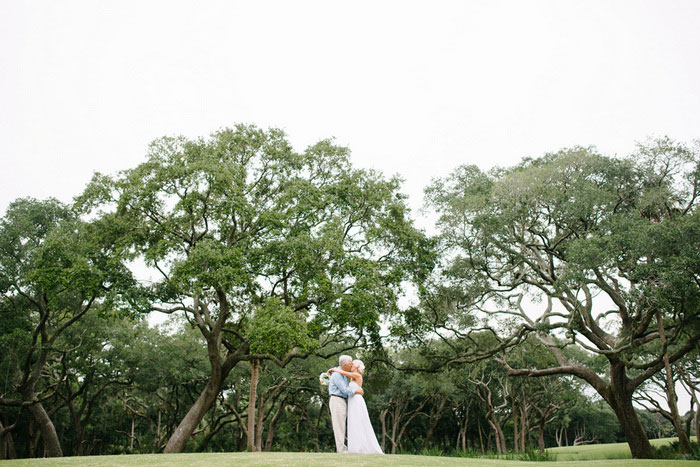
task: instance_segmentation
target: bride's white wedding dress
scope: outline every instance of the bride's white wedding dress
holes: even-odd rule
[[[348,452],[353,453],[376,454],[383,454],[380,446],[377,440],[369,418],[365,401],[362,395],[357,394],[348,398],[347,411],[347,422]],[[353,381],[349,385],[353,391],[361,388]]]

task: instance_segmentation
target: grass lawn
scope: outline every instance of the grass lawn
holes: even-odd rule
[[[596,444],[577,446],[573,446],[547,449],[547,452],[551,455],[553,459],[558,461],[587,460],[620,459],[631,459],[631,453],[627,443],[612,443],[608,444]],[[653,446],[659,446],[670,443],[678,438],[651,439],[650,441]]]
[[[187,454],[164,454],[109,456],[73,457],[50,459],[26,459],[6,461],[0,461],[2,467],[82,466],[87,467],[136,466],[195,466],[199,467],[220,466],[325,466],[329,467],[346,466],[360,467],[387,466],[452,466],[475,467],[508,466],[515,467],[539,464],[545,467],[611,466],[650,467],[664,466],[691,467],[700,467],[700,461],[641,460],[625,459],[616,460],[560,461],[538,463],[500,460],[404,455],[343,455],[327,453],[189,453]]]

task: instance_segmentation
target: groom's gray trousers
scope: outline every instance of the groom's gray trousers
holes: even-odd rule
[[[338,453],[342,453],[347,451],[345,444],[345,440],[347,420],[347,401],[345,398],[337,396],[331,396],[330,398],[329,405],[331,416],[333,431],[335,436],[336,448]]]

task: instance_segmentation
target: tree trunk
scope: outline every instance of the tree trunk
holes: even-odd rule
[[[654,458],[654,454],[646,434],[633,408],[631,397],[619,400],[614,410],[619,421],[623,429],[625,436],[630,448],[633,458],[640,459],[649,459]]]
[[[132,416],[131,425],[130,444],[130,449],[133,453],[133,445],[135,429],[135,421],[134,416]]]
[[[544,433],[545,425],[554,419],[549,417],[560,407],[549,402],[542,410],[537,404],[533,405],[535,411],[539,413],[539,420],[535,428],[539,431],[538,441],[538,445],[540,452],[545,453]],[[561,434],[560,429],[558,426],[555,431],[555,437],[558,446],[561,446]],[[529,434],[534,429],[530,429],[528,424],[527,432]]]
[[[272,448],[272,445],[274,437],[275,427],[274,422],[277,421],[273,419],[270,423],[270,426],[268,427],[268,431],[265,444],[264,447],[264,451],[266,452],[270,452]]]
[[[460,439],[461,436],[461,448],[463,452],[466,451],[467,445],[466,434],[468,425],[470,408],[471,407],[471,403],[465,405],[465,414],[463,418],[460,422],[460,426],[457,445],[457,449],[459,449]]]
[[[456,446],[456,450],[460,450],[461,449],[464,453],[466,450],[466,428],[462,426],[461,425],[458,434]]]
[[[16,458],[16,453],[13,440],[12,433],[13,427],[6,428],[3,423],[2,416],[0,413],[0,433],[2,433],[0,436],[0,460],[11,459]]]
[[[255,434],[255,451],[259,452],[262,451],[262,437],[264,429],[265,413],[265,400],[264,396],[262,396],[257,398],[257,407],[258,405],[257,416]]]
[[[239,426],[237,442],[237,451],[242,451],[246,448],[245,447],[247,441],[247,437],[245,433],[245,427]]]
[[[514,451],[515,453],[519,452],[520,448],[519,443],[520,445],[519,417],[514,403],[511,408],[512,413],[513,425],[513,431]]]
[[[247,445],[247,451],[251,452],[255,451],[255,412],[256,406],[257,388],[259,369],[259,362],[253,359],[252,363],[249,398],[248,405],[247,434],[248,434]]]
[[[528,406],[526,402],[523,402],[520,406],[520,420],[521,424],[520,433],[521,452],[525,452],[528,441],[529,434],[531,430],[529,421]]]
[[[63,454],[54,424],[42,404],[38,402],[27,407],[34,421],[37,425],[39,430],[34,446],[30,442],[30,452],[34,450],[38,441],[38,435],[40,434],[43,440],[44,448],[44,457],[63,457]],[[36,385],[40,378],[41,370],[45,366],[48,356],[48,348],[43,345],[38,359],[31,368],[30,376],[23,387],[18,391],[21,395],[24,401],[33,401],[37,399],[37,395],[35,391]],[[45,336],[41,339],[45,340]],[[43,328],[42,335],[44,335]]]
[[[396,419],[398,415],[398,406],[396,407],[392,416],[392,433],[390,439],[390,440],[392,444],[391,450],[391,454],[396,454],[397,444],[398,444],[396,438],[397,433],[398,423]]]
[[[221,389],[223,382],[234,367],[247,353],[249,349],[248,344],[243,344],[233,353],[229,353],[221,365],[218,360],[218,344],[208,341],[209,352],[210,356],[211,374],[207,384],[198,398],[178,426],[168,441],[163,453],[178,453],[183,451],[188,440],[216,399]]]
[[[397,443],[395,440],[395,438],[390,438],[391,444],[392,442],[391,449],[391,454],[396,454],[397,450]],[[395,428],[394,426],[393,433],[394,431],[393,435],[395,436]]]
[[[538,439],[539,451],[543,454],[545,450],[544,435],[544,431],[545,427],[544,420],[542,420],[542,422],[538,425],[539,435]],[[557,442],[560,447],[560,442],[561,442],[559,437],[557,437]]]
[[[402,408],[397,407],[392,418],[392,421],[394,426],[392,432],[392,454],[395,454],[398,447],[400,447],[401,440],[405,434],[405,430],[412,420],[420,414],[422,409],[427,402],[427,398],[423,400],[414,410],[408,411],[407,410],[409,404],[409,400],[404,400]],[[397,427],[400,427],[397,435]]]
[[[388,436],[386,428],[386,416],[388,412],[388,408],[387,408],[380,413],[380,420],[382,428],[382,432],[381,445],[382,452],[386,452],[385,441]]]
[[[625,366],[621,363],[611,363],[610,370],[610,382],[609,393],[603,395],[609,403],[614,411],[623,430],[633,458],[639,459],[643,458],[650,459],[655,457],[645,431],[642,426],[633,407],[632,400],[633,392],[634,388],[630,388],[629,381],[625,373]]]
[[[447,400],[447,396],[443,394],[437,407],[433,407],[430,416],[429,428],[424,443],[424,448],[428,448],[431,440],[433,436],[435,427],[439,421],[445,406]]]
[[[319,410],[316,421],[314,432],[316,436],[316,446],[317,448],[316,452],[320,452],[320,440],[319,436],[320,430],[320,425],[323,418],[322,416],[323,414],[321,410]]]
[[[11,433],[7,433],[5,439],[5,441],[7,449],[7,459],[15,459],[17,458],[17,454],[12,435]]]
[[[682,453],[687,454],[691,452],[688,436],[685,430],[678,410],[677,397],[672,376],[671,366],[668,362],[668,354],[663,355],[666,368],[666,383],[667,403],[669,407],[673,425],[679,439],[679,447]]]
[[[183,451],[187,442],[192,434],[212,405],[221,389],[222,378],[211,376],[201,394],[180,423],[170,438],[164,450],[165,453],[178,453]]]
[[[500,425],[494,416],[493,418],[487,421],[491,427],[493,432],[496,444],[498,454],[507,454],[507,448],[505,442],[505,438],[502,430]]]
[[[74,430],[75,434],[75,447],[74,451],[76,456],[84,456],[84,445],[85,427],[79,421],[77,425]],[[133,424],[133,418],[132,421]]]
[[[158,412],[158,418],[156,431],[157,435],[156,440],[156,444],[153,449],[157,449],[160,445],[162,441],[161,430],[161,410],[159,407]]]
[[[278,421],[283,411],[286,404],[286,400],[284,398],[279,404],[277,409],[275,413],[271,419],[269,423],[267,436],[264,449],[267,452],[271,452],[272,446],[276,424]]]
[[[35,432],[34,422],[33,418],[28,421],[27,434],[29,439],[27,449],[28,453],[27,457],[32,458],[36,457],[36,452],[35,454],[37,444],[39,439],[41,435],[40,432]]]
[[[682,371],[680,375],[682,383],[685,383],[685,388],[691,398],[691,405],[692,421],[696,434],[696,441],[700,444],[700,399],[697,394],[697,385],[693,384],[690,377],[686,373]],[[689,429],[687,433],[691,433]],[[693,406],[695,407],[693,411]]]
[[[664,349],[663,359],[665,371],[667,400],[671,415],[673,424],[679,439],[679,446],[682,453],[689,454],[691,450],[688,437],[683,427],[678,408],[676,391],[675,390],[675,384],[667,350],[665,346],[666,342],[665,331],[660,312],[657,312],[657,320],[661,343]]]
[[[28,408],[39,428],[43,440],[45,455],[47,457],[63,457],[63,453],[57,435],[54,424],[44,409],[41,403],[37,403],[29,406]]]
[[[485,454],[485,450],[484,446],[482,430],[481,425],[482,424],[478,423],[478,428],[480,444],[480,447],[482,455]]]
[[[264,395],[258,397],[258,415],[256,425],[255,445],[258,452],[263,451],[263,444],[264,422],[272,414],[280,392],[288,380],[284,377],[281,382],[276,385],[268,387],[264,392],[266,393],[267,397]],[[268,434],[270,430],[274,431],[273,427],[277,420],[274,417],[279,417],[284,401],[284,397],[278,406],[278,409],[274,416],[272,420],[268,422]],[[268,412],[267,410],[268,404],[273,404]],[[323,412],[319,411],[319,418]]]
[[[320,450],[319,425],[321,417],[319,416],[316,424],[313,423],[308,412],[305,407],[300,407],[301,413],[301,419],[308,425],[312,432],[314,436],[314,452],[319,452]]]

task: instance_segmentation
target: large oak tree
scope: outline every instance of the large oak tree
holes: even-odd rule
[[[468,315],[476,318],[501,340],[495,350],[520,343],[526,335],[532,335],[550,350],[557,362],[553,366],[513,368],[506,359],[500,359],[511,375],[537,376],[571,374],[589,383],[615,412],[635,458],[653,458],[652,449],[632,404],[633,393],[647,380],[697,347],[700,336],[700,215],[697,210],[700,178],[700,156],[698,149],[663,139],[641,145],[636,154],[627,158],[604,157],[591,148],[575,148],[524,161],[515,167],[484,172],[474,166],[462,166],[447,178],[435,181],[426,191],[430,202],[437,210],[445,262],[438,296],[445,297],[442,308],[432,306],[427,314],[442,332],[461,337],[464,345],[454,356],[455,361],[472,359],[488,353],[470,347]],[[571,345],[589,350],[607,362],[607,371],[568,358],[565,349]]]
[[[350,164],[347,149],[324,140],[299,153],[292,149],[283,132],[241,125],[222,130],[206,138],[165,137],[152,142],[146,162],[112,177],[96,175],[81,200],[86,207],[95,207],[119,226],[127,226],[134,255],[158,272],[159,278],[150,287],[149,311],[181,312],[203,335],[211,371],[209,381],[167,444],[165,452],[180,452],[222,389],[225,378],[239,361],[268,359],[282,365],[294,358],[318,352],[348,338],[379,337],[379,314],[396,311],[401,282],[431,263],[428,240],[412,226],[397,178],[388,180],[372,171],[354,169]]]

